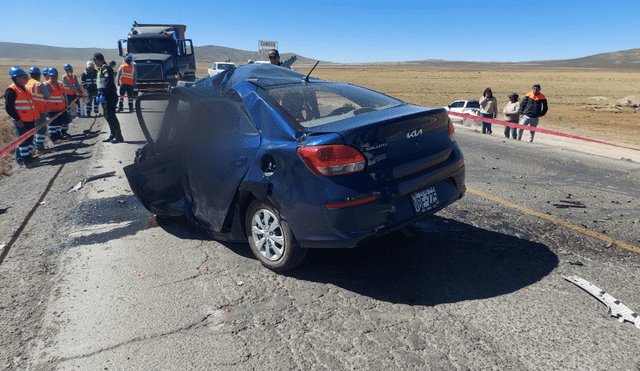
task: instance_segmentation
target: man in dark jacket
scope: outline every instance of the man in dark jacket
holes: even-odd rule
[[[533,127],[537,127],[540,117],[543,117],[547,112],[548,109],[546,97],[540,92],[541,88],[539,84],[534,84],[531,92],[526,94],[520,105],[519,114],[522,115],[519,122],[520,125],[529,125]],[[535,131],[530,131],[528,142],[533,142]],[[519,129],[517,140],[521,140],[524,129]]]
[[[84,87],[87,92],[87,116],[91,118],[92,107],[96,117],[99,113],[99,105],[96,100],[97,96],[97,72],[94,67],[94,61],[88,61],[86,71],[82,73],[81,78],[82,83]]]
[[[273,65],[281,66],[282,67],[291,69],[291,65],[297,60],[297,56],[293,55],[283,62],[280,61],[280,57],[279,53],[277,49],[271,49],[268,54],[270,62]]]
[[[113,70],[109,65],[105,63],[104,56],[100,53],[95,53],[94,56],[93,61],[99,69],[97,83],[99,100],[106,102],[105,113],[105,117],[110,127],[110,137],[102,142],[120,143],[124,141],[121,132],[120,124],[116,115],[116,111],[118,102],[118,96],[115,83],[115,74]]]

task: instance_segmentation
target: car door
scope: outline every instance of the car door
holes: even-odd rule
[[[254,159],[261,142],[259,133],[249,116],[239,103],[227,98],[214,98],[200,101],[194,105],[189,129],[190,137],[185,155],[192,212],[197,219],[208,228],[216,232],[221,231],[238,188]]]
[[[185,121],[190,112],[190,105],[166,93],[145,94],[136,100],[136,110],[139,123],[147,142],[138,152],[136,163],[125,167],[124,171],[132,191],[144,207],[152,213],[171,216],[189,215],[190,211],[189,203],[186,197],[186,179],[184,159],[184,148],[181,144],[180,134]]]
[[[461,113],[464,102],[462,101],[454,101],[448,107],[450,112],[452,112]],[[450,119],[455,122],[460,122],[462,119],[459,117],[452,115],[451,114]]]
[[[464,107],[464,101],[455,101],[451,106],[451,111],[459,113],[461,113]]]

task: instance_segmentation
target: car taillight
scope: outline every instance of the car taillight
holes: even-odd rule
[[[455,129],[450,118],[449,117],[448,124],[448,135],[451,142],[454,142],[455,140]]]
[[[363,154],[353,147],[344,145],[326,145],[322,146],[317,146],[299,147],[297,150],[299,155],[307,167],[315,174],[321,176],[330,176],[347,174],[364,170],[366,164],[366,160]]]

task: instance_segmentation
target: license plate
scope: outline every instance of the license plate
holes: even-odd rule
[[[434,207],[439,204],[439,200],[436,192],[435,187],[430,187],[422,191],[417,192],[411,195],[413,201],[414,207],[417,213],[428,210]]]

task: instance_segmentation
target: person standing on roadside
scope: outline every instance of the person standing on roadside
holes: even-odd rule
[[[493,96],[491,88],[486,88],[479,102],[480,108],[479,112],[481,117],[496,119],[498,111],[497,108],[497,99]],[[482,122],[482,134],[492,134],[492,127],[490,122]]]
[[[519,96],[517,93],[512,93],[508,95],[509,103],[504,107],[503,112],[505,115],[505,121],[515,123],[519,123],[519,111],[520,107]],[[513,127],[505,126],[504,134],[506,138],[509,138],[511,132],[511,139],[517,139],[517,128]]]
[[[34,102],[39,113],[39,117],[34,126],[38,126],[47,121],[47,100],[50,99],[50,87],[40,82],[41,76],[41,70],[36,66],[34,66],[29,69],[30,78],[26,84],[25,87],[31,92]],[[45,144],[47,131],[47,127],[45,125],[34,134],[34,143],[37,155],[47,154],[50,150],[45,148]]]
[[[65,64],[64,67],[65,73],[62,78],[62,82],[65,88],[66,97],[68,106],[76,99],[76,106],[75,117],[81,116],[81,110],[79,98],[83,96],[83,92],[79,80],[73,72],[73,67],[69,64]]]
[[[544,116],[547,113],[548,109],[546,97],[540,92],[541,90],[540,84],[534,84],[531,92],[527,93],[520,106],[519,112],[522,116],[519,122],[520,125],[529,125],[533,127],[537,127],[539,122],[539,118]],[[530,131],[528,142],[532,143],[535,133],[534,131]],[[524,129],[519,129],[517,140],[521,140]]]
[[[64,86],[58,79],[58,72],[56,68],[49,67],[44,71],[50,77],[44,84],[48,85],[50,92],[50,98],[47,102],[48,116],[49,119],[55,118],[49,123],[49,139],[55,144],[60,144],[69,134],[63,134],[63,128],[68,126],[71,119],[66,109],[66,96]]]
[[[280,66],[282,67],[291,69],[291,65],[297,60],[297,56],[293,55],[283,62],[280,61],[280,57],[279,53],[277,49],[271,49],[268,53],[270,64]]]
[[[115,74],[112,68],[105,63],[104,56],[100,53],[95,53],[93,59],[95,65],[99,68],[98,81],[97,81],[99,101],[104,100],[106,106],[105,113],[105,117],[109,125],[111,132],[109,138],[102,142],[120,143],[124,141],[121,132],[120,124],[116,115],[116,111],[118,100],[118,96],[115,83]]]
[[[99,107],[98,103],[96,99],[98,90],[97,87],[97,72],[94,66],[93,61],[88,61],[86,65],[87,66],[86,70],[82,73],[81,78],[82,83],[84,87],[87,92],[87,117],[91,117],[92,106],[96,117],[99,113]]]
[[[117,79],[119,86],[120,84],[119,95],[119,105],[118,112],[122,112],[124,104],[124,95],[126,94],[128,98],[128,107],[130,113],[134,112],[133,97],[134,92],[135,76],[135,68],[132,64],[133,60],[131,56],[127,55],[125,58],[125,64],[121,65],[118,72]]]
[[[5,91],[5,109],[9,116],[13,118],[16,137],[19,137],[35,127],[35,123],[39,117],[39,113],[31,94],[25,86],[29,79],[27,73],[19,67],[15,66],[10,68],[9,75],[13,82]],[[30,137],[18,145],[15,150],[15,157],[18,164],[23,165],[27,168],[35,167],[38,163],[37,159],[33,159],[31,155],[30,148],[34,137]]]

